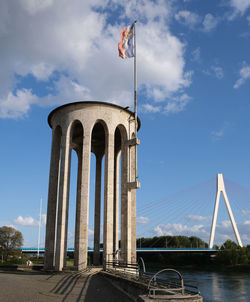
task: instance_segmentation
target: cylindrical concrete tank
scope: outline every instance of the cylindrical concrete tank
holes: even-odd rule
[[[60,271],[66,266],[69,191],[70,181],[71,152],[75,149],[78,159],[77,186],[75,231],[74,262],[75,268],[79,270],[87,266],[89,200],[90,164],[91,152],[95,153],[96,161],[95,190],[94,245],[94,264],[99,264],[100,234],[101,184],[102,160],[105,156],[104,186],[103,241],[103,263],[105,267],[111,263],[119,248],[118,227],[120,217],[121,217],[120,226],[121,224],[120,237],[121,243],[119,255],[121,260],[127,263],[136,263],[136,190],[139,186],[136,173],[136,149],[139,142],[135,134],[135,127],[140,128],[140,119],[135,125],[134,113],[125,108],[113,104],[98,102],[78,102],[64,105],[53,110],[48,117],[48,122],[52,130],[52,141],[48,201],[45,252],[45,268]]]

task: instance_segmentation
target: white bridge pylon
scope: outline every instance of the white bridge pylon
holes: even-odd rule
[[[209,248],[212,248],[214,243],[214,239],[216,224],[217,220],[218,210],[220,198],[220,194],[222,193],[224,201],[226,205],[227,209],[231,222],[239,247],[243,247],[239,233],[237,227],[231,208],[229,202],[226,192],[224,184],[223,175],[221,174],[217,174],[217,191],[214,209],[213,219],[212,224],[210,237]]]

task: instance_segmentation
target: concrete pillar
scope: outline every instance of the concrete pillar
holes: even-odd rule
[[[114,206],[113,227],[113,252],[116,253],[119,248],[119,203],[120,189],[119,184],[120,186],[120,163],[121,151],[119,150],[120,151],[116,151],[114,162],[114,203],[113,208]]]
[[[129,193],[130,197],[130,202],[129,200],[130,207],[128,215],[128,230],[131,234],[130,235],[131,244],[130,246],[131,252],[129,256],[129,262],[131,263],[135,263],[137,262],[136,251],[136,188],[134,187],[132,188],[131,188]],[[130,153],[131,159],[130,163],[131,167],[131,181],[136,183],[137,181],[135,173],[135,157],[136,155],[135,150],[135,146],[131,146],[130,149]]]
[[[123,184],[122,188],[121,215],[121,236],[122,240],[121,245],[121,253],[125,263],[136,263],[136,189],[140,187],[136,177],[135,161],[136,151],[136,147],[139,142],[137,139],[133,138],[123,143],[122,150],[122,157],[124,154],[124,159],[122,159],[122,168],[124,172],[122,172],[123,178],[122,182]]]
[[[102,168],[102,162],[103,154],[96,154],[96,167],[95,188],[95,202],[94,231],[94,247],[93,264],[95,265],[99,265],[100,259],[100,224],[101,216],[100,218],[101,210],[101,180],[102,172],[101,174]]]
[[[69,208],[69,196],[70,184],[70,180],[69,178],[69,182],[68,197],[66,203],[66,215],[65,228],[64,245],[64,262],[63,267],[66,267],[67,265],[67,247],[68,231],[68,224]],[[69,157],[71,158],[72,151],[70,148],[70,153]],[[71,165],[69,167],[69,174],[70,176]]]
[[[128,183],[128,171],[129,165],[128,148],[126,143],[123,139],[122,145],[121,162],[121,260],[126,263],[129,261],[128,249],[130,244],[130,242],[129,244],[130,238],[128,230],[128,214],[129,216],[128,209],[129,198]]]
[[[49,187],[48,194],[47,217],[46,230],[45,253],[44,265],[45,269],[50,270],[54,268],[55,241],[57,209],[58,189],[58,181],[60,162],[60,154],[61,136],[61,132],[59,127],[55,128],[57,129],[53,129],[52,138],[51,158],[50,165]]]
[[[104,224],[103,245],[104,243],[103,250],[103,263],[105,269],[107,266],[106,262],[114,260],[113,259],[113,202],[113,198],[114,190],[113,192],[114,176],[114,133],[108,132],[110,133],[106,133],[106,137],[105,160],[105,173],[104,196]]]
[[[76,235],[76,244],[75,263],[78,270],[86,268],[87,264],[88,242],[88,227],[89,205],[89,189],[90,167],[91,141],[91,137],[90,130],[84,128],[84,134],[82,154],[81,180],[79,209],[78,207],[79,214],[77,223],[79,223],[79,228]]]
[[[82,146],[76,150],[77,155],[78,159],[78,164],[77,179],[77,183],[76,202],[76,209],[75,226],[75,230],[74,255],[74,264],[76,268],[78,265],[78,260],[80,252],[79,247],[79,243],[78,238],[80,230],[80,223],[79,225],[80,218],[81,198],[81,191],[82,175],[81,171],[82,167]]]
[[[65,232],[67,228],[66,224],[67,218],[66,219],[67,209],[67,205],[69,197],[70,168],[71,157],[70,146],[70,138],[69,131],[65,132],[67,133],[63,133],[62,140],[61,162],[60,173],[59,193],[58,206],[57,229],[56,255],[55,256],[55,268],[57,271],[61,271],[64,265],[65,247]]]

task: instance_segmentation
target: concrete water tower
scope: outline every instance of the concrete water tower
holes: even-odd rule
[[[100,233],[102,170],[102,161],[105,157],[104,185],[103,242],[103,266],[107,267],[107,262],[111,261],[119,248],[119,216],[120,218],[120,259],[127,263],[136,263],[136,190],[139,186],[137,179],[137,154],[136,149],[139,144],[136,133],[140,126],[140,119],[135,123],[135,114],[127,109],[113,104],[98,102],[79,102],[64,105],[53,110],[48,117],[48,122],[52,130],[52,141],[48,200],[45,251],[45,269],[60,271],[66,266],[68,221],[71,154],[72,150],[76,152],[78,160],[76,210],[75,230],[74,263],[75,269],[79,270],[87,267],[88,239],[89,195],[91,151],[95,154],[96,162],[95,186],[94,235],[94,264],[98,265],[100,246]]]

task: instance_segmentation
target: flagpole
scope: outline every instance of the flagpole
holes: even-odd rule
[[[137,174],[137,78],[136,61],[136,23],[137,21],[135,19],[134,24],[134,105],[135,123],[135,137],[136,141],[135,150],[135,180],[136,182],[138,177]]]

